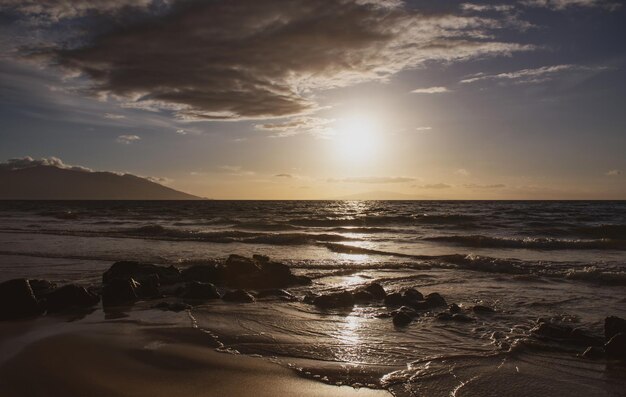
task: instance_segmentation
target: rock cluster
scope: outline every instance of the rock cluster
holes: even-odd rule
[[[255,297],[245,289],[256,289],[258,298],[277,297],[284,300],[295,300],[295,296],[280,288],[310,284],[311,280],[306,277],[294,275],[287,265],[272,261],[267,256],[255,255],[251,258],[236,255],[232,255],[222,263],[190,266],[182,271],[173,265],[168,267],[132,261],[115,262],[102,276],[102,287],[97,292],[74,284],[67,285],[57,288],[56,284],[43,280],[15,279],[0,283],[0,320],[8,320],[34,316],[44,313],[54,313],[69,310],[93,308],[102,299],[103,308],[130,305],[139,300],[143,300],[173,297],[190,303],[215,299],[221,299],[232,302],[255,302]],[[162,309],[178,311],[187,309],[189,304],[178,301],[173,303],[163,302],[156,306]],[[380,296],[380,289],[369,292],[372,296]]]

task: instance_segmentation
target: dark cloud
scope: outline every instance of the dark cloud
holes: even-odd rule
[[[282,174],[275,174],[274,177],[289,178],[293,178],[293,175],[285,173],[280,173]]]
[[[367,176],[365,177],[350,177],[337,179],[333,178],[328,179],[328,182],[335,183],[339,182],[346,183],[352,183],[375,184],[405,183],[415,181],[415,178],[409,177],[383,177]]]
[[[429,61],[457,61],[483,56],[508,55],[517,51],[531,50],[533,46],[497,41],[492,33],[503,26],[503,21],[472,15],[458,15],[447,13],[425,13],[410,9],[398,1],[379,2],[363,0],[250,0],[224,1],[181,2],[171,6],[166,14],[138,21],[97,37],[89,43],[67,49],[53,51],[53,62],[72,71],[81,72],[93,81],[93,93],[105,98],[113,98],[124,102],[125,106],[152,110],[167,109],[184,119],[228,119],[284,117],[314,111],[318,106],[313,95],[315,90],[346,86],[362,81],[383,80],[402,70],[417,67]]]

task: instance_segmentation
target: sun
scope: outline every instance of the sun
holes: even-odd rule
[[[350,161],[363,160],[370,158],[376,154],[380,144],[380,133],[378,124],[374,117],[363,115],[349,115],[336,120],[334,129],[336,134],[333,137],[334,145],[339,155],[343,158]]]

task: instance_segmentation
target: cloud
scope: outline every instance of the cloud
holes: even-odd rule
[[[470,189],[497,189],[506,187],[506,185],[502,184],[490,184],[486,185],[476,184],[464,184],[463,187]]]
[[[279,174],[275,174],[274,177],[287,178],[293,178],[293,175],[285,173],[281,173]]]
[[[547,66],[531,69],[524,69],[516,71],[491,75],[480,73],[460,81],[460,83],[466,84],[489,80],[492,81],[509,81],[515,84],[527,84],[542,83],[553,79],[558,75],[565,72],[599,71],[608,69],[605,67],[592,67],[566,64],[561,65]]]
[[[610,170],[605,173],[606,176],[618,176],[622,174],[622,172],[621,171],[617,169],[612,169],[614,170]]]
[[[437,183],[435,184],[428,184],[416,186],[417,188],[424,189],[447,189],[452,187],[453,186],[443,183]]]
[[[66,164],[60,159],[56,157],[45,157],[38,159],[34,159],[29,156],[9,159],[6,162],[0,163],[0,169],[11,170],[16,170],[40,166],[50,166],[65,169],[87,172],[94,172],[90,169],[82,166],[70,165]]]
[[[419,126],[421,127],[416,127],[415,130],[418,131],[428,131],[432,130],[432,127],[428,126]]]
[[[461,5],[461,9],[466,11],[479,12],[487,12],[491,11],[500,12],[506,12],[515,11],[515,5],[499,4],[483,4],[463,3]]]
[[[235,176],[252,176],[256,174],[256,173],[252,171],[248,171],[244,170],[244,167],[237,165],[223,165],[218,167],[220,171],[225,172],[230,175]]]
[[[80,17],[90,14],[114,14],[125,9],[132,8],[145,9],[155,1],[151,0],[0,0],[0,9],[9,10],[48,21],[57,22],[64,19]]]
[[[459,169],[456,169],[458,170],[454,171],[455,174],[463,176],[469,176],[470,174],[471,173],[467,170],[463,168]]]
[[[424,94],[431,94],[446,93],[451,92],[448,88],[440,86],[436,86],[434,87],[422,88],[416,89],[411,91],[411,93]]]
[[[562,10],[575,7],[587,7],[585,8],[597,7],[612,11],[619,9],[622,5],[620,3],[609,0],[525,0],[521,2],[524,6],[547,8],[553,10]]]
[[[142,11],[158,9],[151,17],[114,19],[104,35],[101,24],[81,24],[81,29],[93,25],[93,31],[79,32],[90,39],[65,40],[52,49],[41,49],[36,55],[48,58],[49,63],[88,78],[92,83],[88,91],[95,96],[121,102],[126,107],[155,111],[165,110],[184,120],[221,119],[267,119],[311,113],[320,108],[314,92],[369,81],[385,81],[400,71],[418,67],[432,61],[453,62],[488,56],[508,56],[515,52],[534,50],[534,45],[494,40],[494,31],[506,27],[504,21],[472,15],[458,15],[452,12],[426,12],[414,9],[399,1],[378,2],[363,0],[302,0],[180,1],[161,8],[143,6],[150,1],[123,1],[113,7],[104,1],[93,2],[93,11],[70,11],[59,14],[57,0],[35,12],[26,7],[14,6],[18,11],[73,16],[105,12],[111,9],[129,10],[138,4]],[[71,27],[70,23],[62,23],[63,27]],[[45,11],[50,6],[56,11]]]
[[[303,133],[310,134],[319,137],[326,137],[332,134],[332,130],[330,124],[335,120],[315,117],[296,117],[285,121],[272,123],[256,124],[255,129],[260,130],[271,131],[272,133],[271,138],[280,138],[292,136]]]
[[[117,120],[121,119],[125,119],[127,117],[123,115],[109,113],[105,113],[103,117],[107,119]]]
[[[383,177],[368,176],[364,177],[350,177],[337,179],[333,178],[326,180],[331,183],[352,183],[375,184],[405,183],[415,181],[415,178],[409,177]]]
[[[127,145],[135,142],[141,140],[141,137],[137,135],[121,135],[116,138],[116,142]]]

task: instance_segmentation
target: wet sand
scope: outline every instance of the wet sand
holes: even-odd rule
[[[104,397],[121,396],[127,397],[194,396],[298,396],[307,397],[330,396],[380,397],[391,396],[387,391],[334,386],[298,377],[294,371],[261,358],[217,352],[210,346],[204,346],[196,342],[206,339],[193,330],[170,332],[166,329],[148,328],[146,332],[133,324],[116,323],[87,325],[75,327],[62,325],[47,335],[44,328],[34,331],[45,331],[41,338],[23,338],[30,326],[21,324],[2,325],[2,342],[0,346],[0,393],[3,397],[76,396]]]

